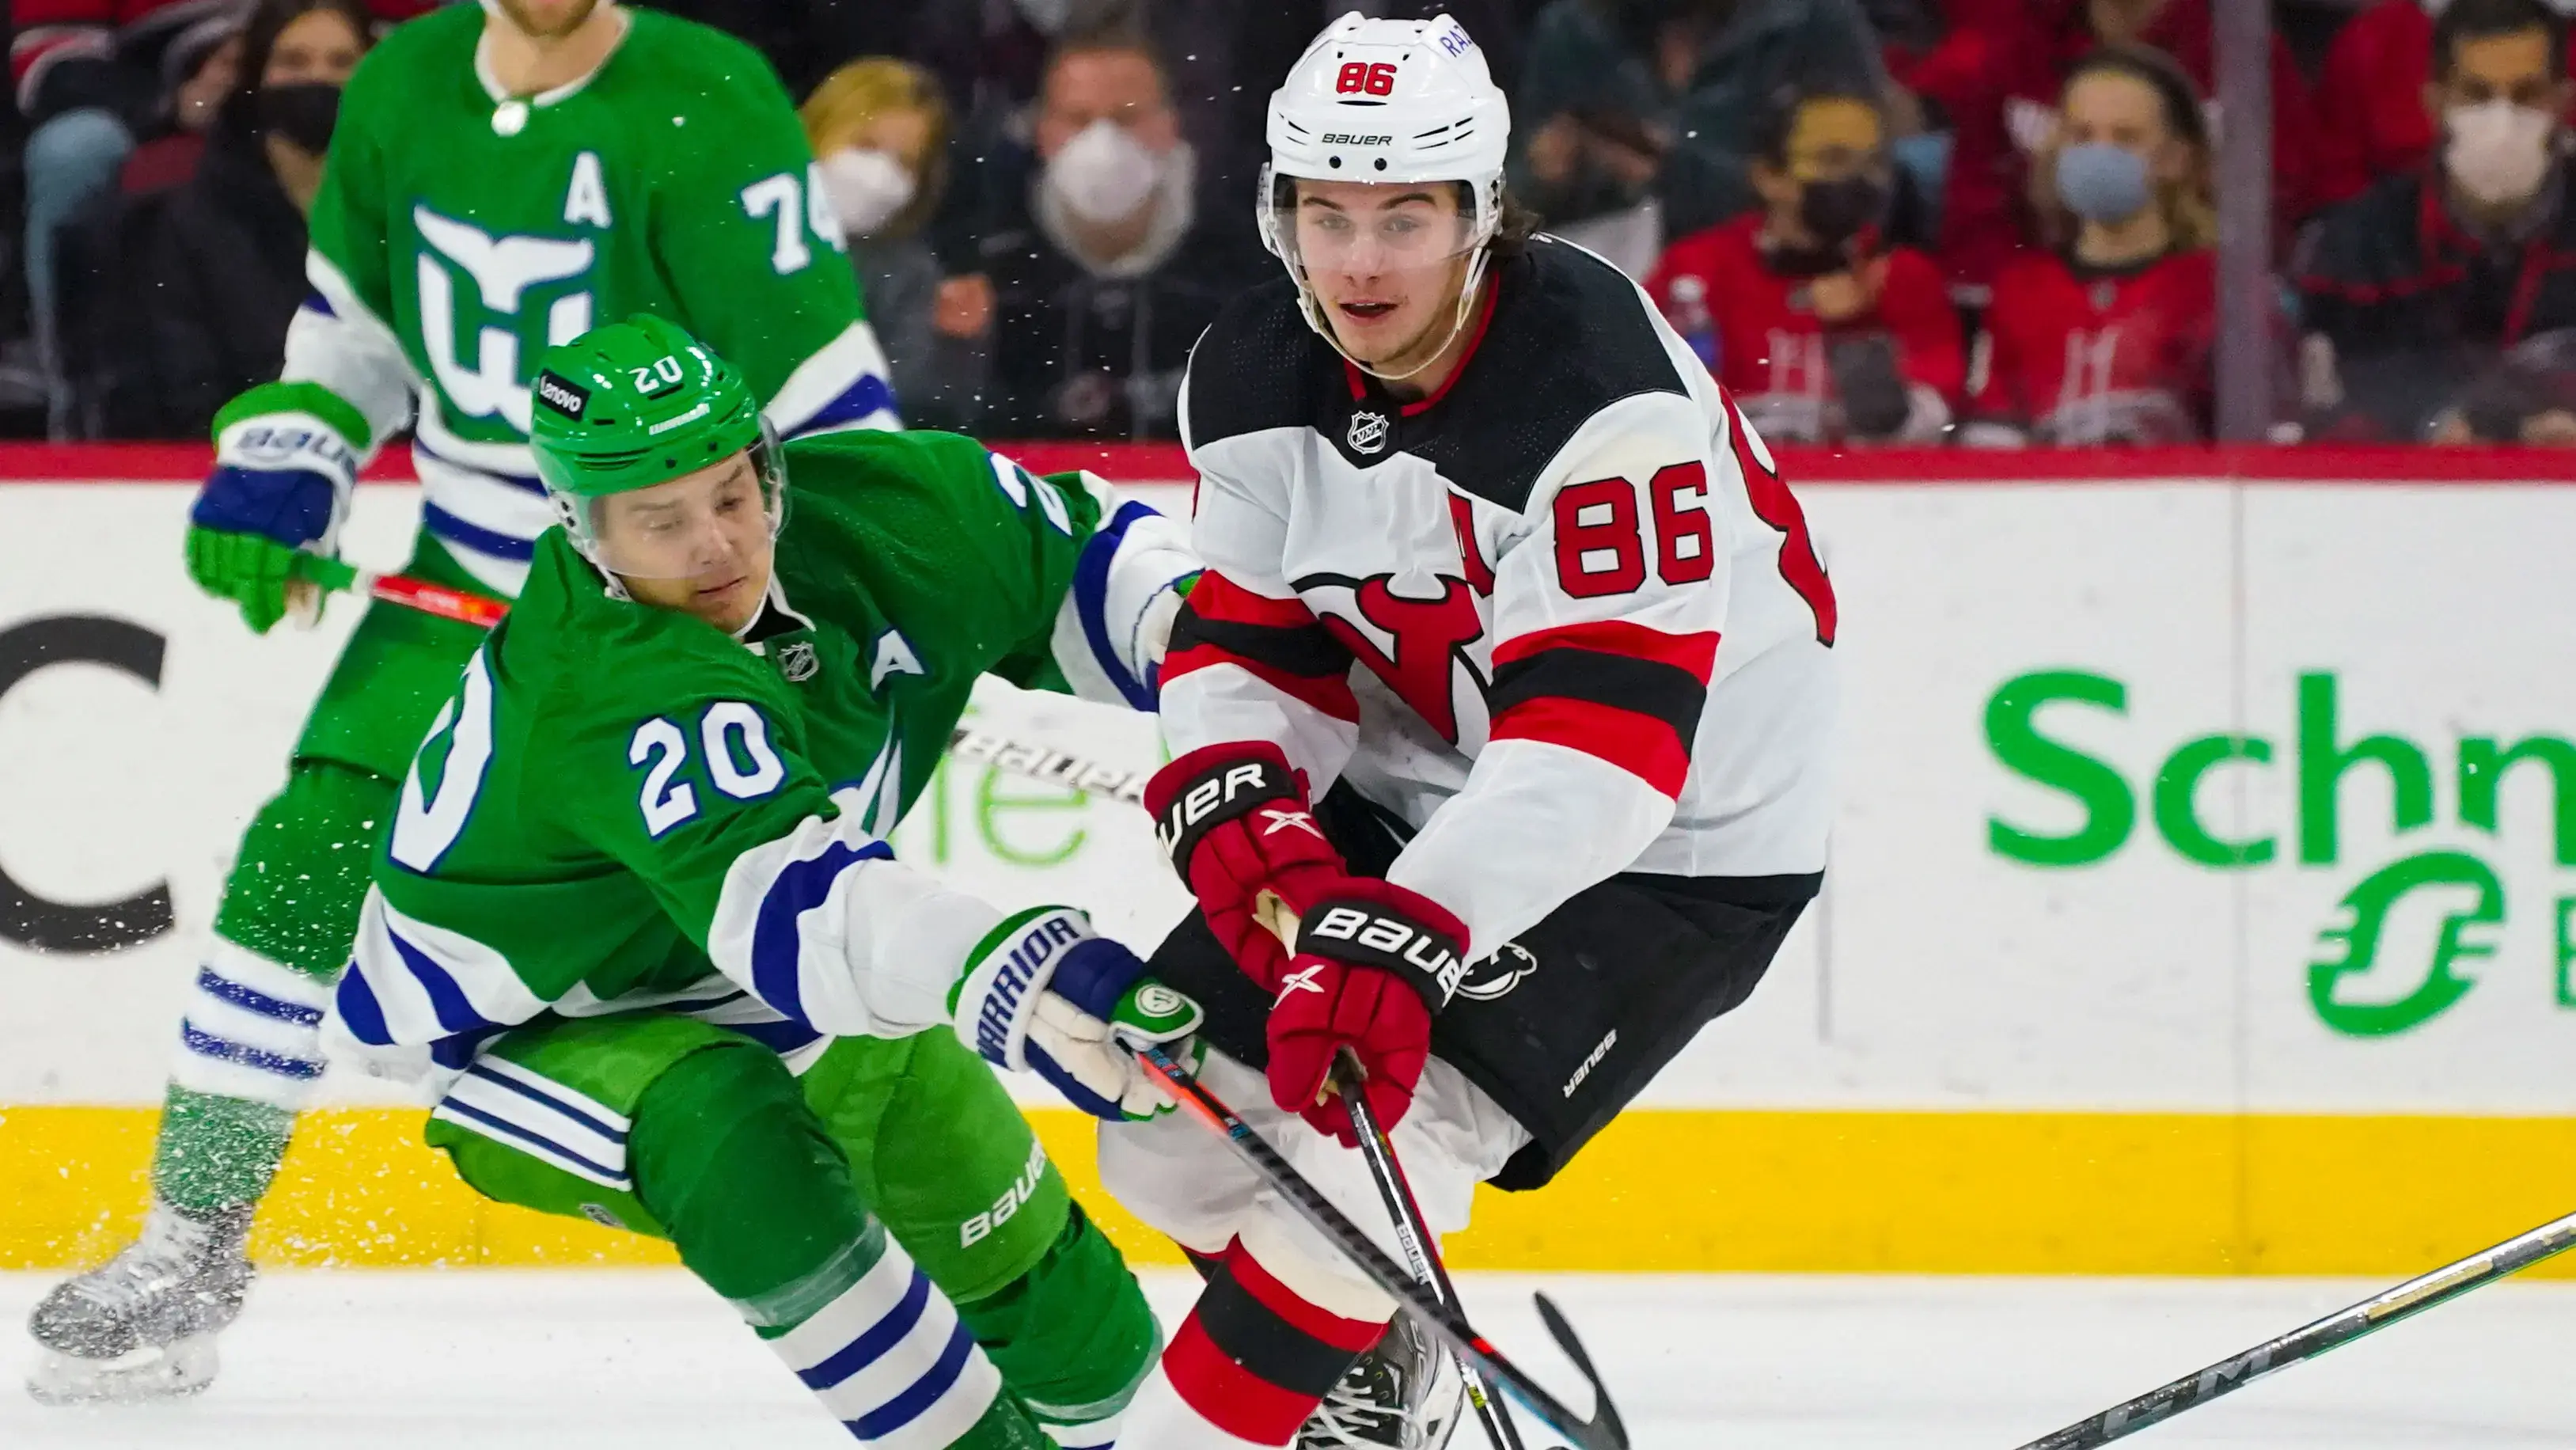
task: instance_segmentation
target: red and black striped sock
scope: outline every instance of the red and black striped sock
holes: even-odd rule
[[[1351,1364],[1380,1339],[1387,1325],[1342,1318],[1305,1301],[1258,1264],[1238,1243],[1229,1249],[1194,1308],[1165,1351],[1160,1367],[1174,1392],[1198,1418],[1235,1439],[1258,1445],[1285,1446]]]

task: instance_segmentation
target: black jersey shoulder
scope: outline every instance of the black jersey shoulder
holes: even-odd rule
[[[1266,429],[1312,424],[1319,395],[1339,381],[1339,359],[1306,322],[1294,283],[1278,275],[1229,301],[1193,346],[1188,369],[1188,430],[1193,446]]]
[[[1522,255],[1500,264],[1493,313],[1455,382],[1432,406],[1396,419],[1396,447],[1430,461],[1456,486],[1515,512],[1523,508],[1540,472],[1592,417],[1626,397],[1653,392],[1688,394],[1688,384],[1667,352],[1643,294],[1616,268],[1572,245],[1539,236]],[[1346,430],[1331,425],[1326,434],[1338,440]]]

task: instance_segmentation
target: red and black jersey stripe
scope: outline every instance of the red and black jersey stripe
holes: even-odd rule
[[[1238,665],[1273,687],[1339,719],[1356,722],[1358,712],[1348,679],[1354,657],[1298,598],[1276,599],[1256,594],[1210,570],[1201,575],[1175,621],[1160,677],[1163,686],[1190,672],[1222,664]]]
[[[1491,739],[1536,739],[1584,751],[1632,773],[1663,794],[1677,797],[1690,768],[1690,756],[1713,667],[1718,635],[1712,632],[1674,635],[1619,620],[1545,628],[1503,643],[1495,649],[1495,680],[1488,694]]]

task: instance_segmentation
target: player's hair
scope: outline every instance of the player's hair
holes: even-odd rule
[[[811,149],[820,157],[841,146],[869,121],[888,112],[909,111],[923,115],[928,131],[912,201],[885,225],[884,235],[903,236],[915,231],[937,207],[947,185],[947,139],[951,117],[943,89],[935,76],[921,67],[892,57],[874,56],[851,61],[827,75],[798,110]]]
[[[2181,179],[2157,181],[2157,202],[2167,223],[2174,252],[2215,247],[2220,232],[2213,188],[2214,147],[2198,92],[2187,74],[2164,52],[2143,46],[2104,46],[2085,55],[2069,71],[2059,93],[2060,112],[2080,81],[2096,75],[2120,76],[2146,86],[2157,96],[2166,131],[2191,154]],[[2053,247],[2063,248],[2074,239],[2077,223],[2054,194],[2057,143],[2051,142],[2031,167],[2030,200],[2044,240]]]
[[[1094,23],[1068,27],[1047,54],[1040,80],[1041,96],[1056,67],[1071,55],[1095,53],[1130,53],[1143,57],[1156,79],[1167,105],[1175,102],[1172,72],[1158,46],[1139,26],[1126,18],[1122,12],[1113,10],[1104,18]]]
[[[2569,34],[2566,20],[2544,0],[2451,0],[2434,22],[2431,46],[2434,79],[2447,81],[2455,71],[2461,47],[2468,41],[2500,38],[2540,29],[2548,38],[2551,69],[2554,75],[2564,78],[2568,68]]]
[[[1803,85],[1794,83],[1777,88],[1768,95],[1748,130],[1748,154],[1777,170],[1785,168],[1798,116],[1810,103],[1843,102],[1866,107],[1879,117],[1883,133],[1886,125],[1885,110],[1879,98],[1860,89],[1844,85]]]
[[[253,98],[283,32],[302,16],[322,10],[340,15],[351,27],[363,51],[371,49],[380,30],[362,0],[260,0],[243,23],[238,79],[233,93],[227,97],[219,114],[220,123],[233,128],[249,129],[253,121]]]

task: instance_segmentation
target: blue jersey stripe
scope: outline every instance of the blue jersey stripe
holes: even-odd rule
[[[453,976],[425,952],[388,926],[385,934],[406,966],[427,991],[440,1026],[452,1034],[497,1025],[475,1008]]]
[[[1131,706],[1139,711],[1152,711],[1157,703],[1153,692],[1127,669],[1110,637],[1105,614],[1108,583],[1116,555],[1130,526],[1140,518],[1157,516],[1156,511],[1137,501],[1124,504],[1106,525],[1087,542],[1077,562],[1072,581],[1073,598],[1087,642],[1109,680]],[[1044,480],[1034,480],[1034,487],[1048,487]]]
[[[432,1059],[440,1066],[451,1069],[464,1069],[473,1062],[484,1044],[509,1029],[496,1024],[442,1038],[430,1045]]]
[[[515,538],[468,522],[433,503],[423,502],[421,515],[423,527],[435,537],[495,558],[524,563],[533,560],[534,541]]]
[[[498,1134],[521,1141],[540,1155],[577,1165],[623,1189],[632,1182],[624,1171],[602,1165],[531,1130],[465,1103],[447,1099],[440,1103],[434,1114],[469,1120],[476,1130],[488,1136]]]
[[[183,1043],[188,1050],[202,1056],[227,1061],[276,1075],[307,1081],[319,1078],[325,1069],[322,1063],[287,1056],[212,1035],[183,1020],[181,1032]]]
[[[343,1022],[358,1041],[371,1046],[390,1046],[393,1042],[382,1008],[359,965],[353,960],[344,973],[335,994],[335,1006]]]
[[[792,436],[799,437],[854,422],[895,406],[895,397],[886,379],[873,374],[864,375],[796,428]]]
[[[874,1412],[846,1424],[862,1440],[881,1439],[918,1418],[954,1388],[976,1346],[961,1320],[937,1362],[915,1384]]]
[[[794,1021],[716,1024],[751,1038],[774,1053],[782,1056],[808,1046],[822,1038],[825,1034],[805,1023]]]
[[[222,977],[210,967],[202,967],[196,983],[199,991],[259,1015],[302,1026],[316,1026],[324,1015],[321,1009],[284,1001]]]
[[[808,1387],[819,1391],[837,1385],[887,1354],[911,1332],[925,1312],[931,1287],[926,1276],[916,1267],[905,1294],[890,1310],[847,1345],[809,1369],[797,1372]]]
[[[799,1022],[805,1022],[798,971],[801,937],[797,919],[801,913],[822,904],[843,871],[867,859],[891,859],[892,851],[882,842],[871,841],[857,848],[835,840],[816,858],[789,862],[774,879],[758,908],[751,954],[754,991],[772,1008]]]
[[[468,1070],[467,1076],[507,1089],[591,1130],[611,1141],[624,1142],[627,1136],[626,1131],[612,1127],[583,1110],[550,1095],[531,1085],[495,1072],[485,1065],[476,1065]]]

